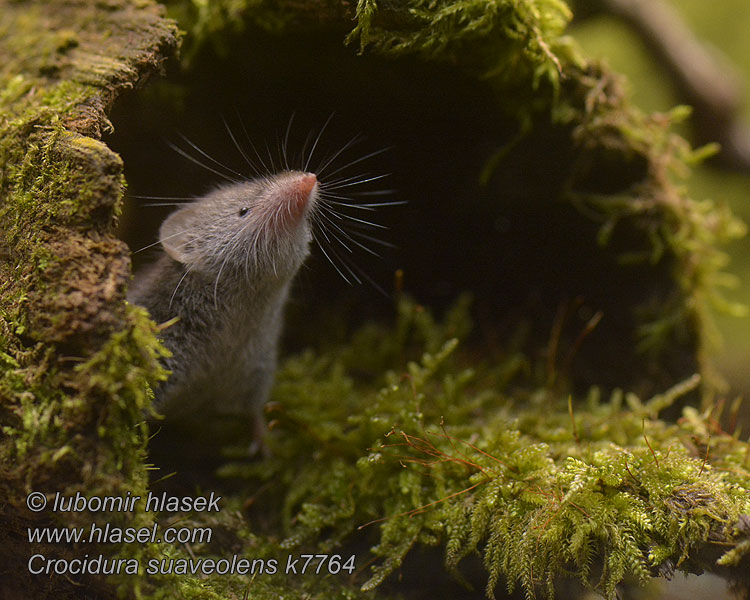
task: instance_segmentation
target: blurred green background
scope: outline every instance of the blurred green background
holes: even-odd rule
[[[646,111],[662,111],[686,102],[671,85],[665,66],[657,61],[640,38],[623,22],[610,15],[598,15],[575,22],[570,32],[589,56],[601,58],[616,70],[626,75],[633,102]],[[669,0],[698,39],[717,52],[718,62],[727,62],[740,79],[743,93],[741,119],[746,124],[750,124],[750,4],[747,0],[724,0],[717,2],[702,0]],[[740,394],[745,398],[750,397],[750,377],[747,372],[750,361],[750,317],[732,317],[715,311],[722,342],[711,350],[720,369],[731,385],[730,396]],[[705,165],[696,169],[686,183],[692,196],[698,200],[706,198],[727,203],[744,222],[750,225],[750,171],[740,172]],[[738,277],[738,287],[726,291],[728,299],[750,305],[750,237],[746,236],[725,248],[732,259],[727,269]],[[694,142],[689,126],[684,126],[680,132]]]

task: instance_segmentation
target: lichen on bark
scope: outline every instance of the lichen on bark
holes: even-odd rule
[[[0,256],[0,355],[4,358],[0,378],[3,435],[0,444],[2,479],[2,562],[13,575],[5,579],[4,590],[14,598],[33,590],[36,597],[78,597],[77,586],[65,579],[41,580],[28,574],[26,549],[67,556],[73,549],[40,544],[18,544],[27,526],[57,522],[27,509],[23,498],[34,489],[52,493],[106,495],[143,492],[146,484],[145,456],[146,432],[141,424],[150,401],[148,385],[166,376],[158,361],[163,352],[156,340],[154,327],[142,311],[126,306],[124,296],[130,274],[128,249],[112,235],[123,192],[122,160],[98,139],[109,124],[106,113],[120,91],[142,84],[177,47],[177,31],[156,6],[145,3],[7,2],[0,4],[0,40],[2,103],[0,158]],[[94,595],[108,596],[107,586],[85,578]],[[67,515],[64,525],[80,523],[75,515]]]

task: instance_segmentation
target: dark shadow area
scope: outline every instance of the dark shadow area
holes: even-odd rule
[[[659,364],[636,352],[636,308],[658,312],[676,290],[668,259],[624,267],[617,259],[621,253],[644,247],[643,233],[623,220],[605,248],[596,241],[601,223],[570,203],[569,186],[579,191],[607,193],[625,190],[645,175],[643,162],[622,162],[621,156],[574,148],[569,131],[540,118],[533,131],[511,147],[485,186],[480,184],[481,171],[495,152],[518,138],[518,123],[502,115],[502,100],[489,86],[456,69],[413,61],[359,56],[342,45],[340,33],[278,37],[252,30],[242,38],[231,39],[222,57],[207,49],[193,60],[189,70],[178,71],[175,64],[166,81],[119,99],[111,117],[116,131],[105,141],[123,157],[131,195],[192,197],[222,182],[221,177],[193,163],[168,146],[169,141],[204,162],[210,162],[180,136],[235,172],[253,174],[225,127],[224,120],[248,156],[255,158],[253,144],[264,161],[281,162],[280,153],[288,129],[288,154],[291,159],[309,149],[331,114],[333,118],[320,136],[311,164],[333,155],[358,134],[364,138],[334,161],[339,166],[388,147],[386,151],[350,167],[344,173],[366,177],[389,175],[361,187],[365,190],[395,189],[385,200],[409,202],[404,206],[382,207],[372,217],[387,228],[367,232],[396,246],[376,258],[363,251],[341,253],[377,285],[348,285],[317,247],[299,274],[287,311],[284,347],[287,353],[307,346],[328,347],[346,338],[357,325],[369,320],[391,321],[393,310],[394,272],[403,270],[403,289],[439,314],[467,290],[473,294],[475,325],[471,340],[484,354],[503,353],[511,336],[521,340],[521,350],[546,368],[533,375],[540,383],[570,384],[580,392],[595,383],[605,388],[626,387],[643,395],[655,393],[696,371],[693,334],[689,332]],[[144,207],[150,200],[130,200],[122,220],[123,237],[134,250],[154,243],[159,224],[171,207]],[[149,258],[149,250],[134,255],[136,268]]]

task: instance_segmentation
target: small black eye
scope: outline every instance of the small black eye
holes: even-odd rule
[[[244,207],[239,210],[239,216],[242,217],[246,215],[248,213],[249,209],[250,208]]]

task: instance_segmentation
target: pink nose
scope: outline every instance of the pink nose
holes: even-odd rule
[[[296,185],[297,189],[297,193],[304,198],[307,199],[315,186],[317,182],[316,175],[308,173],[303,175],[298,181]]]
[[[287,206],[287,210],[285,219],[289,219],[289,223],[297,221],[303,214],[310,201],[315,188],[317,184],[317,178],[314,174],[306,173],[295,177],[288,181],[285,195]]]

